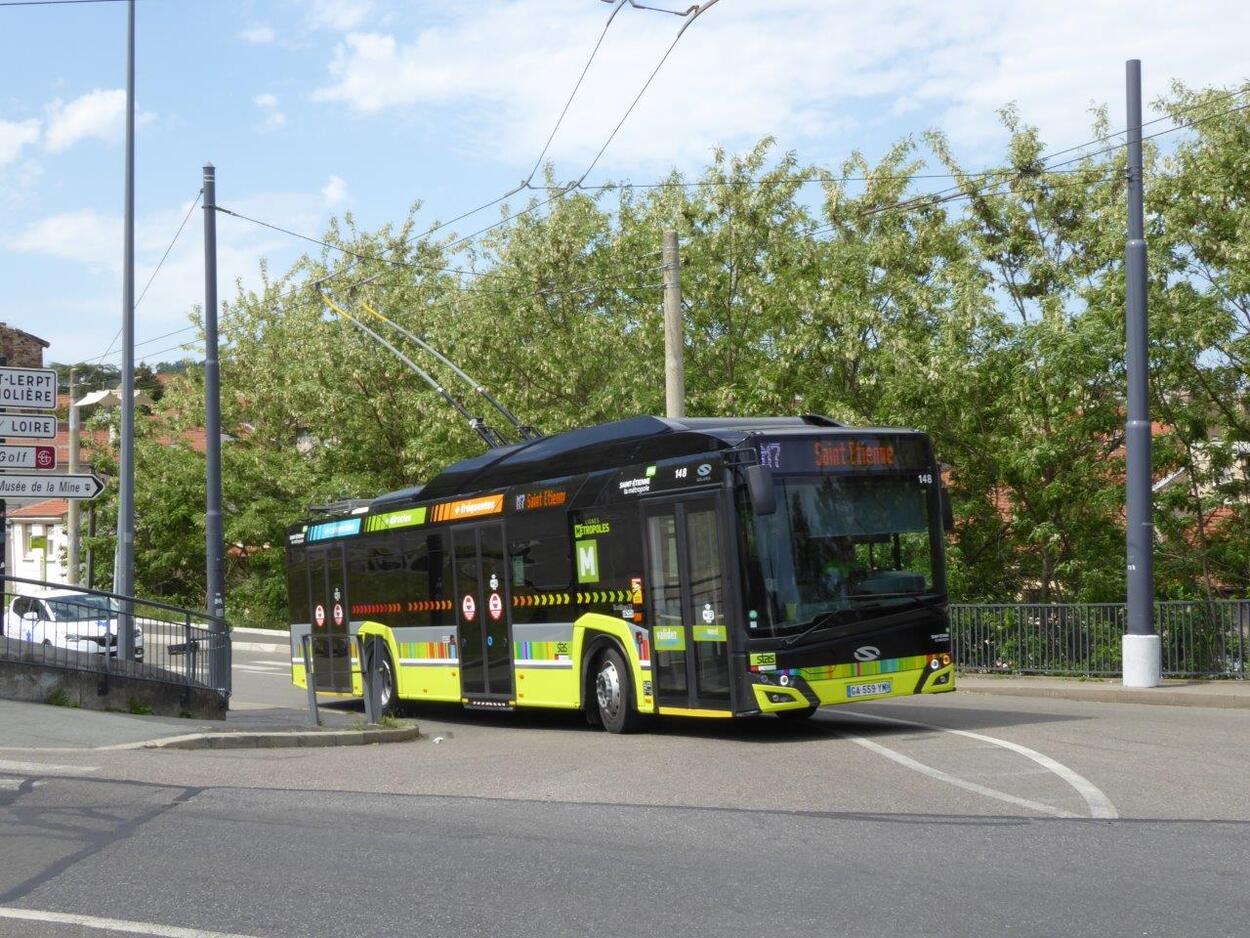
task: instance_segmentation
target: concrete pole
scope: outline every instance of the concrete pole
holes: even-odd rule
[[[117,530],[118,561],[114,592],[127,597],[134,594],[134,485],[135,479],[134,448],[134,119],[135,63],[135,0],[128,1],[126,132],[122,352],[119,496]],[[134,660],[133,626],[129,603],[124,603],[119,615],[117,652],[119,660]]]
[[[205,303],[204,307],[206,348],[205,357],[206,501],[206,603],[215,631],[223,634],[226,630],[225,612],[224,539],[221,503],[221,430],[219,377],[215,169],[211,163],[203,167],[203,183]],[[210,679],[215,687],[227,686],[230,664],[224,640],[215,644],[210,661]]]
[[[1127,393],[1126,451],[1127,630],[1123,638],[1123,685],[1131,687],[1156,687],[1161,681],[1161,641],[1154,629],[1153,600],[1153,552],[1151,426],[1149,410],[1149,371],[1147,297],[1147,252],[1144,234],[1144,188],[1143,183],[1141,79],[1140,60],[1129,60],[1126,64],[1128,148],[1127,198],[1128,210],[1128,235],[1126,247],[1126,347]]]
[[[662,256],[664,272],[664,315],[666,416],[670,418],[681,418],[685,416],[684,349],[684,339],[680,269],[677,233],[673,229],[664,233]]]
[[[77,370],[71,367],[69,377],[68,435],[69,438],[68,472],[75,475],[80,469],[80,414],[76,406],[77,394]],[[67,584],[78,585],[80,581],[79,569],[80,565],[80,502],[76,499],[70,499],[68,505],[68,561]]]

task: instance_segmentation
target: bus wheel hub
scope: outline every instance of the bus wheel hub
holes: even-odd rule
[[[620,680],[615,665],[610,661],[604,663],[598,673],[596,680],[596,693],[597,701],[601,711],[607,714],[615,714],[619,708],[621,701],[621,693]]]

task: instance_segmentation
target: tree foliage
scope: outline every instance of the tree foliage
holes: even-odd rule
[[[1000,167],[969,172],[940,133],[902,141],[875,161],[856,153],[836,169],[805,165],[767,139],[743,155],[719,152],[696,179],[671,174],[666,185],[567,191],[537,210],[516,214],[537,203],[501,206],[501,225],[467,243],[445,229],[423,235],[416,204],[396,223],[368,232],[346,214],[324,237],[344,250],[324,250],[224,304],[221,318],[226,514],[232,615],[280,621],[284,604],[281,547],[285,528],[313,505],[410,486],[482,447],[469,426],[405,366],[354,325],[328,312],[314,282],[354,317],[398,343],[397,335],[362,311],[367,302],[452,358],[527,421],[551,432],[663,408],[662,232],[674,227],[682,245],[688,409],[694,415],[822,412],[854,424],[914,426],[932,433],[954,495],[958,524],[950,545],[952,594],[959,600],[1113,600],[1123,593],[1125,158],[1116,144],[1050,161],[1039,133],[1006,108],[1010,141]],[[1243,444],[1250,434],[1250,114],[1228,109],[1227,94],[1176,87],[1163,106],[1193,126],[1167,153],[1148,145],[1152,405],[1160,425],[1154,456],[1158,495],[1160,595],[1244,594],[1250,584],[1250,502]],[[196,601],[203,594],[202,458],[183,439],[201,413],[201,378],[194,369],[171,385],[139,442],[140,485],[140,585]],[[492,424],[507,429],[481,398],[434,359],[408,348],[418,363]],[[919,175],[950,174],[935,195]],[[1093,130],[1109,140],[1106,115],[1098,114]]]

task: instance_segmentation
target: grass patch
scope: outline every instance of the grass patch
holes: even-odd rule
[[[73,708],[79,708],[79,703],[71,699],[64,689],[65,688],[58,687],[45,699],[45,703],[53,706]]]
[[[128,701],[128,712],[134,715],[152,715],[154,711],[150,705],[142,702],[131,696]]]

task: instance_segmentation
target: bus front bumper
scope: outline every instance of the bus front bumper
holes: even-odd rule
[[[890,662],[880,662],[876,673],[866,674],[842,673],[859,669],[857,665],[845,665],[752,672],[750,676],[755,702],[760,712],[769,713],[908,696],[924,693],[943,693],[955,690],[954,664],[948,654],[926,655],[923,666],[889,670]]]

